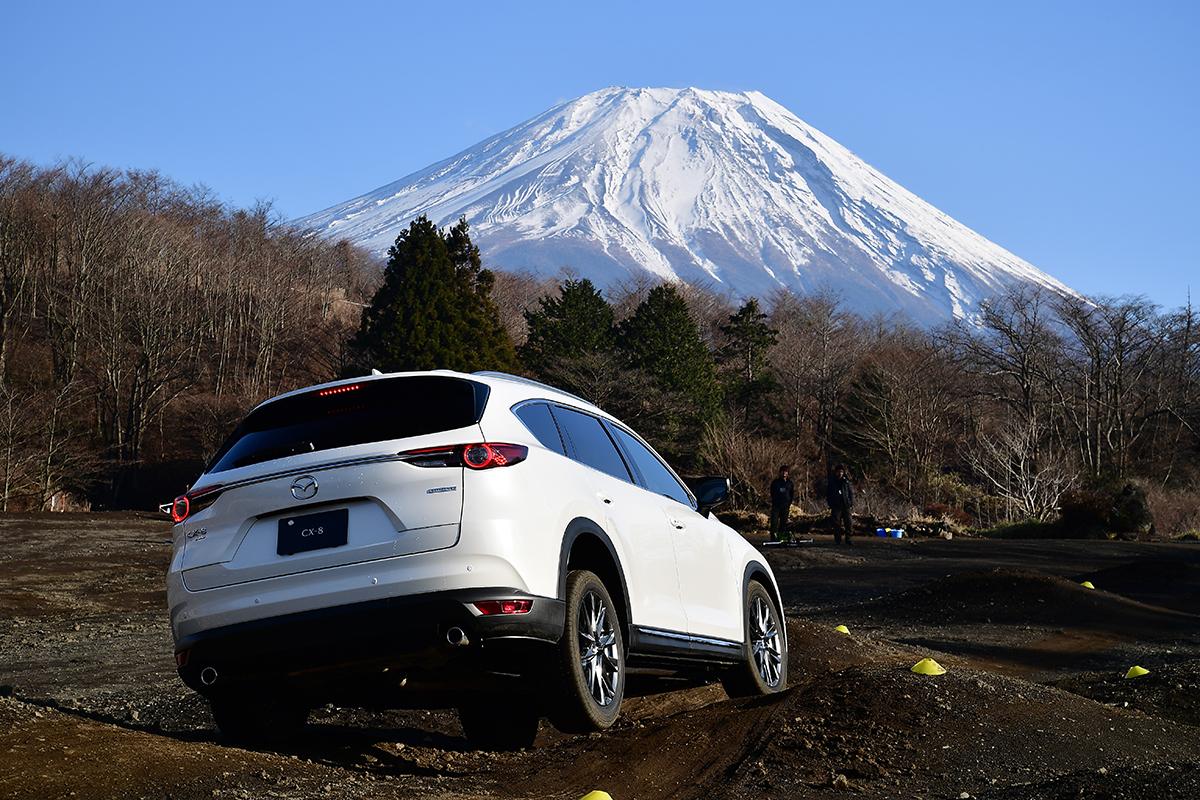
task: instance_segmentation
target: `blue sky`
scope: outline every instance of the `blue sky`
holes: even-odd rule
[[[1142,293],[1167,306],[1181,306],[1189,289],[1200,292],[1200,3],[1020,2],[656,3],[462,3],[340,2],[71,3],[3,1],[0,17],[0,152],[44,163],[69,155],[120,167],[155,168],[185,183],[204,183],[230,204],[269,199],[286,218],[312,212],[396,179],[570,98],[610,85],[759,89],[937,207],[1083,292],[1109,294]]]

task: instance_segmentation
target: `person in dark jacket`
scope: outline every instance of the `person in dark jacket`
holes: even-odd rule
[[[786,464],[780,467],[778,477],[770,483],[769,491],[771,504],[770,525],[770,532],[773,541],[788,542],[791,538],[788,523],[790,508],[795,494],[794,485],[790,478],[790,469]]]
[[[847,545],[851,545],[852,523],[851,513],[854,501],[854,491],[845,466],[839,463],[828,480],[827,499],[835,534],[835,543],[840,544],[844,533]]]

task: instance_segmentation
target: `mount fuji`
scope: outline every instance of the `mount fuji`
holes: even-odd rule
[[[702,284],[740,298],[763,297],[780,288],[802,293],[832,291],[858,313],[901,313],[926,326],[957,318],[974,319],[982,301],[1017,285],[1039,286],[1059,294],[1072,294],[1068,287],[923,201],[763,94],[685,89],[607,88],[564,103],[449,158],[368,193],[294,222],[329,239],[345,239],[381,256],[415,216],[423,214],[441,225],[465,216],[490,268],[554,275],[566,268],[605,287],[639,275]]]

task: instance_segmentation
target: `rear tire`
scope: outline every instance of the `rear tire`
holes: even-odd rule
[[[721,679],[726,692],[731,698],[767,695],[782,691],[787,685],[787,646],[780,614],[772,596],[758,580],[748,581],[744,607],[744,660],[728,670]]]
[[[307,706],[293,698],[282,695],[246,691],[217,695],[210,698],[211,711],[221,738],[232,743],[254,746],[283,743],[298,737],[305,726],[310,711]]]
[[[518,698],[481,700],[469,703],[458,708],[459,719],[466,737],[472,746],[482,750],[499,751],[510,751],[532,747],[539,727],[540,715],[529,703]]]
[[[559,645],[558,660],[558,696],[551,715],[552,723],[564,732],[579,733],[604,730],[612,726],[619,716],[625,687],[625,651],[619,615],[609,593],[598,576],[588,570],[573,570],[568,574],[566,584],[566,615],[564,633]]]

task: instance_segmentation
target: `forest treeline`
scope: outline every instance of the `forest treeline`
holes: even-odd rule
[[[201,189],[182,187],[153,172],[124,172],[71,162],[44,169],[0,155],[0,509],[54,509],[88,503],[101,507],[145,504],[154,487],[169,497],[179,476],[214,449],[249,406],[277,392],[326,378],[341,369],[342,343],[356,327],[369,280],[378,267],[350,248],[304,237],[274,221],[267,207],[231,211]]]
[[[376,369],[498,369],[526,374],[586,397],[628,422],[685,471],[730,473],[739,504],[757,505],[778,465],[790,463],[801,494],[815,509],[829,465],[845,462],[860,489],[860,511],[882,518],[934,518],[983,527],[1024,520],[1047,522],[1074,510],[1098,525],[1176,533],[1200,528],[1200,335],[1191,306],[1164,312],[1143,298],[1067,298],[1031,290],[1009,292],[986,304],[977,320],[927,330],[898,319],[860,317],[833,295],[798,296],[784,291],[739,303],[706,288],[637,281],[600,291],[584,278],[546,279],[486,270],[464,222],[443,230],[421,217],[396,240],[385,268],[354,248],[305,236],[274,219],[268,207],[230,210],[201,189],[184,188],[154,173],[122,172],[69,163],[45,169],[0,157],[0,502],[4,509],[144,505],[168,496],[199,469],[243,412],[266,397],[302,385]],[[1119,520],[1131,495],[1145,500],[1153,514]]]

